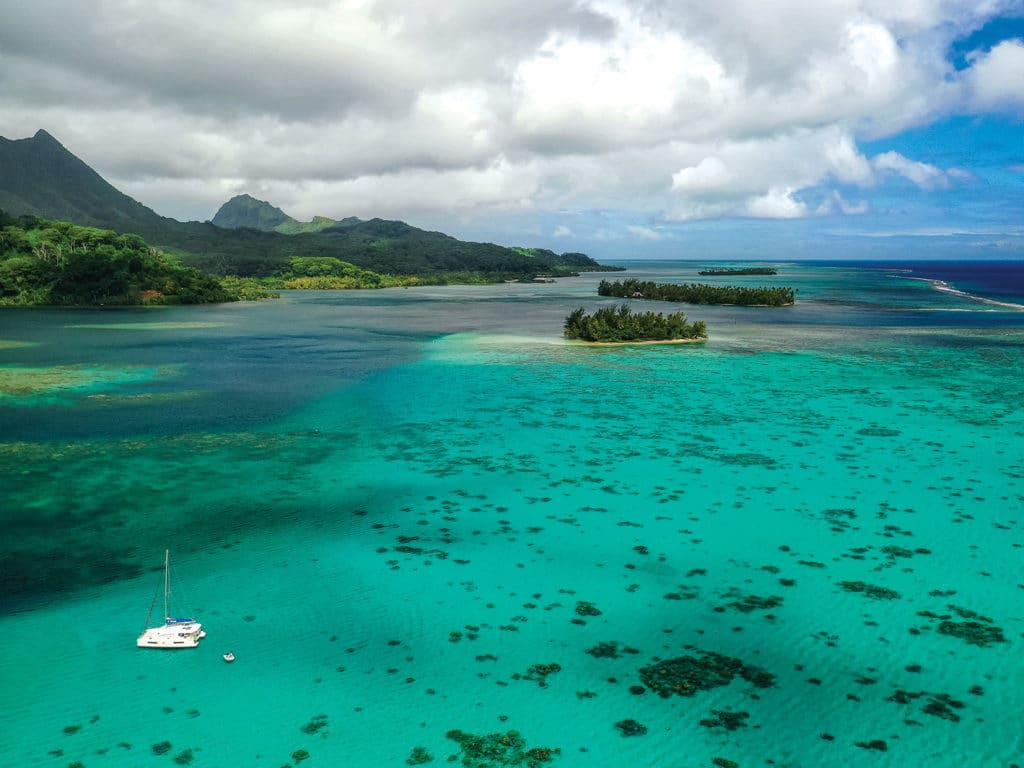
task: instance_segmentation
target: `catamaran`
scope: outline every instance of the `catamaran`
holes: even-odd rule
[[[155,595],[146,620],[146,628],[137,640],[137,646],[143,648],[176,649],[197,647],[200,639],[206,636],[200,623],[193,618],[172,618],[169,614],[170,579],[169,562],[169,550],[165,550],[164,582],[164,624],[150,628],[150,621],[156,601]]]

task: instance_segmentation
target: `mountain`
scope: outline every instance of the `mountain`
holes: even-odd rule
[[[266,232],[274,231],[277,226],[286,222],[290,223],[296,221],[279,209],[264,201],[258,200],[246,194],[236,196],[221,206],[211,221],[216,226],[227,229],[248,228]]]
[[[322,216],[316,216],[309,222],[299,222],[268,202],[256,199],[246,193],[234,197],[222,205],[212,220],[213,225],[226,229],[236,229],[247,228],[265,232],[277,232],[283,234],[304,234],[322,231],[331,227],[360,223],[360,219],[351,217],[338,221]]]
[[[161,216],[116,189],[42,129],[29,139],[11,140],[0,137],[0,210],[16,216],[31,215],[141,235],[147,242],[177,257],[183,263],[217,275],[268,276],[281,273],[293,256],[333,257],[379,273],[399,275],[436,275],[444,273],[480,273],[492,279],[603,268],[583,254],[558,254],[542,249],[514,249],[493,244],[462,241],[439,232],[429,232],[400,221],[316,218],[310,222],[298,222],[273,205],[242,194],[223,205],[212,223],[182,222]]]
[[[16,216],[31,214],[119,231],[155,230],[173,222],[117,190],[44,130],[39,130],[32,138],[13,140],[0,137],[0,209]]]
[[[293,220],[292,221],[283,223],[275,227],[275,231],[284,234],[302,234],[321,231],[330,227],[345,226],[360,223],[362,220],[356,217],[347,217],[338,221],[322,216],[314,216],[310,222],[301,222]]]

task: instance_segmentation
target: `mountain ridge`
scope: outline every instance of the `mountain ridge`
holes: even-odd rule
[[[310,222],[301,222],[288,215],[281,209],[264,200],[260,200],[244,192],[233,197],[221,206],[210,223],[225,229],[239,229],[246,228],[289,235],[319,232],[333,227],[357,224],[363,221],[357,217],[348,217],[338,220],[323,216],[314,216]]]
[[[181,222],[161,215],[115,188],[42,128],[32,138],[12,140],[0,137],[0,209],[14,216],[29,215],[140,235],[149,243],[170,253],[186,264],[217,275],[270,276],[282,272],[292,257],[320,256],[336,258],[379,273],[414,275],[450,273],[479,274],[495,279],[505,276],[528,276],[543,272],[566,274],[579,269],[607,269],[583,254],[559,255],[545,249],[517,248],[459,240],[443,233],[423,230],[403,222],[378,219],[364,221],[351,217],[337,221],[321,216],[308,223],[297,222],[278,208],[245,194],[234,207],[249,209],[242,218],[256,227],[224,228],[213,222]]]

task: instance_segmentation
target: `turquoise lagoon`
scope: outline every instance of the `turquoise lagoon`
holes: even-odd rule
[[[778,277],[743,280],[797,286],[798,304],[786,309],[682,307],[711,328],[706,345],[594,347],[563,342],[560,323],[573,307],[600,307],[594,274],[551,284],[294,294],[267,303],[149,310],[5,310],[0,316],[0,465],[2,476],[0,764],[24,766],[402,766],[422,746],[438,765],[463,756],[447,732],[520,733],[529,748],[551,748],[553,766],[760,766],[1009,766],[1023,763],[1024,645],[1024,313],[1004,290],[996,304],[938,289],[909,267],[783,264]],[[160,586],[163,549],[171,549],[175,606],[195,612],[209,633],[198,649],[173,653],[134,647]],[[625,273],[642,279],[697,280],[695,263],[643,263]],[[667,668],[694,688],[657,691]],[[629,737],[616,724],[629,719],[647,729]]]

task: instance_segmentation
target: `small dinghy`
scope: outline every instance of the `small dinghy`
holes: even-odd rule
[[[235,660],[235,655],[231,651],[222,655],[225,662],[230,663]]]

